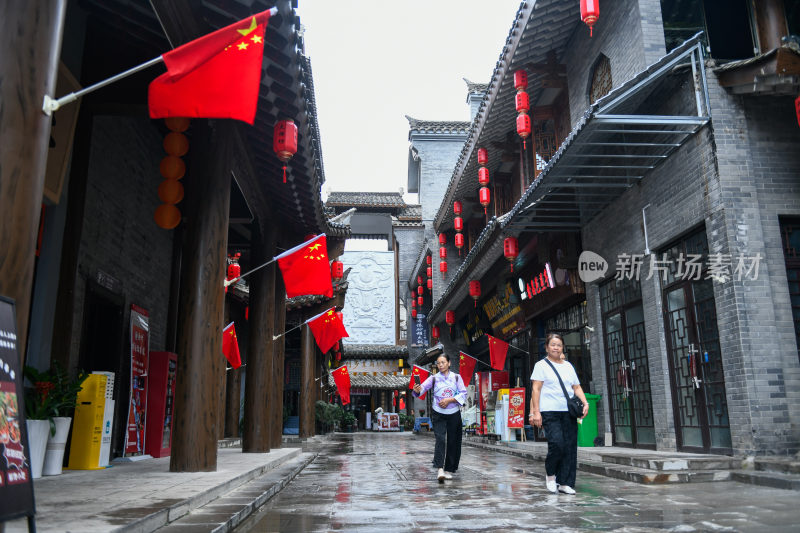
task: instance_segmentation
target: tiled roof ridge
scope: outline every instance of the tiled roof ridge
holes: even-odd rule
[[[473,82],[466,78],[462,78],[467,85],[468,91],[470,93],[484,93],[488,90],[489,84],[487,83],[479,83]]]

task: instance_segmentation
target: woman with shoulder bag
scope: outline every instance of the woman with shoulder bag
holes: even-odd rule
[[[435,437],[435,446],[433,464],[438,471],[437,478],[440,483],[452,479],[452,474],[457,471],[460,459],[462,434],[462,422],[460,409],[466,401],[467,391],[460,374],[450,371],[450,356],[445,353],[438,356],[436,363],[439,373],[430,375],[423,383],[414,385],[413,394],[416,398],[433,388],[433,408],[431,416]]]
[[[575,485],[577,462],[577,418],[584,418],[588,412],[588,404],[573,366],[563,358],[563,339],[559,334],[549,333],[545,340],[547,357],[537,362],[531,375],[532,387],[529,421],[534,426],[544,428],[548,444],[548,452],[545,463],[547,489],[553,493],[575,494]],[[582,407],[577,406],[577,397],[582,403]],[[567,391],[572,391],[571,397]]]

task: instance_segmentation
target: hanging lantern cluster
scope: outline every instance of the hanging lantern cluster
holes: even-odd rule
[[[447,310],[445,314],[445,320],[449,327],[449,330],[451,337],[453,333],[452,328],[455,323],[455,312],[452,310]]]
[[[437,343],[440,337],[440,331],[438,327],[439,326],[432,326],[431,331],[431,337],[433,341],[433,343]]]
[[[477,307],[477,301],[481,295],[481,284],[479,280],[471,280],[469,283],[469,292],[471,297],[473,298],[475,307]]]
[[[530,104],[528,95],[526,91],[528,84],[528,77],[525,69],[521,69],[514,72],[514,86],[517,92],[515,99],[516,110],[518,114],[516,121],[516,127],[518,135],[523,139],[523,150],[526,150],[526,138],[531,135],[532,127],[532,121],[529,115]]]
[[[504,239],[504,255],[506,259],[510,262],[510,270],[513,274],[513,265],[515,261],[519,254],[518,241],[516,237],[511,236]]]
[[[446,241],[446,235],[443,231],[442,233],[440,233],[438,238],[440,246],[439,252],[440,262],[440,269],[439,269],[442,274],[442,279],[444,279],[447,271],[447,264],[446,260],[447,256]]]
[[[162,160],[159,166],[160,172],[164,179],[158,188],[158,195],[162,203],[154,212],[154,219],[157,225],[164,229],[173,229],[181,222],[181,213],[175,204],[181,202],[184,196],[184,187],[179,181],[185,174],[186,169],[185,164],[181,157],[187,153],[189,148],[188,138],[182,133],[188,129],[190,122],[189,118],[179,117],[171,117],[164,120],[170,132],[164,137],[163,146],[167,154]]]
[[[337,260],[333,260],[331,264],[331,276],[333,280],[338,281],[342,279],[344,272],[343,263]]]
[[[580,3],[581,19],[590,29],[590,37],[592,37],[593,26],[599,18],[599,0],[581,0]]]
[[[282,120],[275,124],[273,135],[273,148],[279,160],[283,161],[283,183],[286,183],[286,163],[296,154],[298,146],[298,128],[292,120]]]
[[[488,164],[488,152],[486,148],[480,147],[478,150],[477,160],[479,165],[478,176],[478,180],[481,186],[479,193],[479,201],[484,207],[484,212],[488,219],[487,208],[489,204],[491,195],[488,186],[490,182],[489,171],[486,165]]]

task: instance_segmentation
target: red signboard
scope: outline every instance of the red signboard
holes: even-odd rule
[[[149,345],[149,325],[148,312],[132,304],[130,321],[131,367],[131,373],[129,401],[128,427],[126,433],[125,454],[144,454],[147,398],[147,381]]]
[[[509,392],[509,405],[507,427],[510,428],[524,428],[525,397],[525,388],[512,388]]]

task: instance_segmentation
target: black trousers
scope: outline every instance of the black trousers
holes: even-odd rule
[[[450,414],[443,414],[431,409],[431,419],[435,436],[435,446],[433,464],[434,468],[442,468],[446,471],[453,473],[457,471],[459,464],[461,452],[462,430],[462,421],[460,411]]]
[[[575,487],[577,460],[577,420],[569,415],[567,411],[550,411],[541,413],[543,426],[548,443],[548,452],[545,463],[546,474],[550,476],[555,475],[557,484]]]

